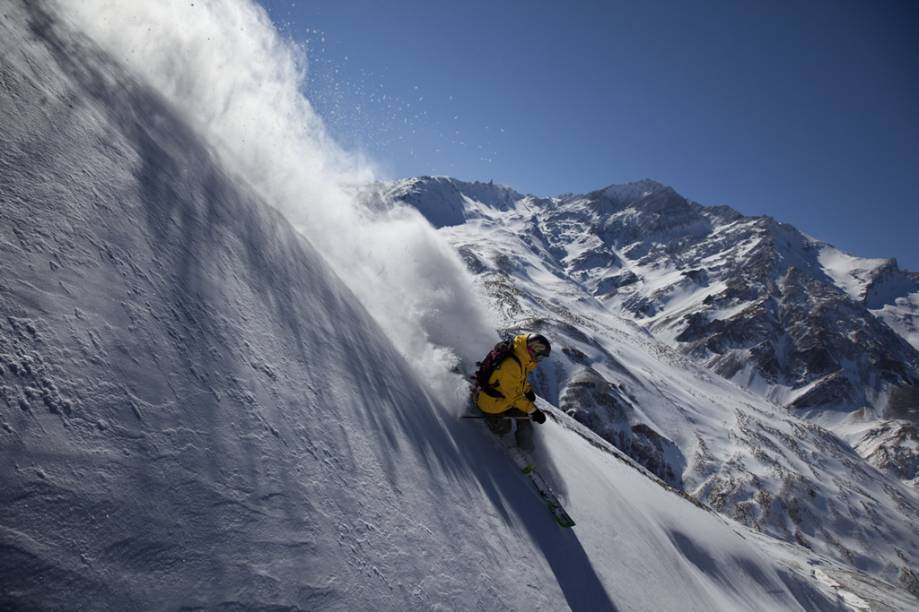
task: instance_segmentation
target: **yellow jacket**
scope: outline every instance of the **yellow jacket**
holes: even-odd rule
[[[518,359],[508,357],[494,370],[489,379],[490,385],[503,395],[503,398],[495,398],[481,391],[477,391],[475,400],[478,408],[485,413],[496,414],[504,412],[512,408],[516,408],[526,413],[531,413],[536,409],[535,404],[526,398],[525,394],[532,391],[527,379],[529,375],[536,367],[537,363],[530,355],[527,349],[527,335],[517,335],[513,341],[514,356]]]

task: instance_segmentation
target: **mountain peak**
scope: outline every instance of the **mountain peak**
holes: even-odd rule
[[[403,202],[415,208],[436,228],[463,224],[468,217],[467,206],[470,200],[498,210],[507,210],[525,196],[512,188],[489,181],[485,182],[468,182],[445,176],[422,176],[398,180],[384,185],[382,190],[390,200]]]
[[[661,183],[651,179],[647,178],[641,180],[622,184],[612,184],[599,191],[603,196],[619,204],[626,204],[637,200],[662,190],[671,188]]]

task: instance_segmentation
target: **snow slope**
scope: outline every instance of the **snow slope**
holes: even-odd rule
[[[783,609],[828,610],[913,609],[916,601],[908,594],[894,590],[890,584],[869,577],[800,547],[790,546],[751,531],[710,511],[704,512],[689,499],[676,496],[634,468],[627,458],[591,431],[562,416],[555,416],[562,429],[544,437],[550,459],[557,461],[560,477],[568,486],[570,505],[578,510],[578,531],[591,534],[583,539],[586,552],[597,566],[604,568],[600,578],[617,597],[613,599],[621,609],[642,610],[732,610]],[[622,590],[620,584],[647,585],[650,589],[639,588]],[[815,591],[813,581],[822,588]]]

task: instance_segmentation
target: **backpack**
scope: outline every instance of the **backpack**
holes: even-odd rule
[[[486,356],[481,362],[477,362],[478,370],[469,378],[475,383],[481,391],[490,396],[496,398],[504,398],[505,396],[493,386],[489,384],[489,380],[494,371],[508,358],[512,358],[520,364],[520,361],[514,353],[513,344],[513,339],[498,342],[495,346]]]

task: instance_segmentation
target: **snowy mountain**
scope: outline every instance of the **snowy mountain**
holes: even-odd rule
[[[460,202],[464,223],[435,234],[419,215],[383,200],[370,210],[347,198],[348,165],[311,116],[286,48],[259,7],[246,3],[66,3],[5,0],[0,11],[0,442],[0,609],[435,609],[638,610],[907,609],[916,604],[916,496],[898,480],[875,470],[825,430],[798,420],[687,359],[589,294],[552,263],[549,233],[533,233],[521,212],[531,201],[501,187],[436,181],[443,205]],[[540,368],[541,405],[552,417],[538,432],[537,459],[578,523],[571,531],[557,527],[523,477],[478,424],[460,420],[462,380],[450,370],[492,338],[459,259],[483,270],[479,278],[505,308],[532,318],[503,323],[552,330],[557,356]],[[508,247],[486,251],[484,236]]]
[[[494,206],[470,195],[482,185],[426,176],[378,186],[374,197],[418,205],[428,184],[440,195],[453,183],[451,207],[462,206],[462,223],[442,224],[434,203],[448,201],[438,196],[420,207],[460,253],[504,315],[507,330],[535,327],[555,340],[561,353],[541,375],[540,393],[664,480],[747,525],[915,587],[912,560],[895,572],[891,568],[910,556],[899,537],[915,530],[916,489],[899,482],[915,478],[917,450],[909,400],[899,409],[895,398],[909,397],[916,380],[916,350],[863,302],[870,284],[883,275],[872,271],[892,263],[880,261],[865,275],[862,296],[852,296],[836,285],[825,267],[831,248],[769,218],[747,218],[728,208],[708,208],[686,201],[671,189],[649,180],[590,193],[550,199],[521,196],[513,206]],[[835,267],[836,278],[858,278],[854,267]],[[894,282],[887,297],[911,286]]]
[[[656,338],[721,375],[841,435],[875,465],[909,482],[919,476],[919,355],[915,329],[919,294],[919,275],[898,269],[896,261],[855,258],[767,217],[748,218],[727,207],[705,207],[689,201],[664,185],[648,180],[589,193],[551,198],[517,197],[518,206],[476,198],[484,186],[439,178],[401,180],[388,187],[387,195],[417,207],[435,226],[479,226],[477,219],[487,218],[504,225],[515,222],[528,236],[516,251],[536,254],[548,272],[569,282],[565,290],[629,318]],[[456,244],[478,275],[490,270],[516,277],[503,258],[489,267],[476,257],[474,246],[461,241]],[[483,233],[481,243],[492,239]]]

